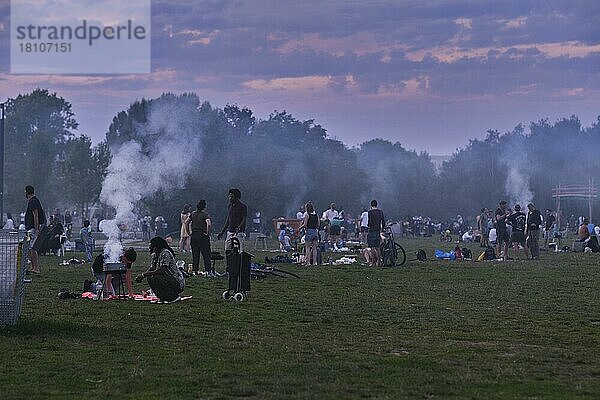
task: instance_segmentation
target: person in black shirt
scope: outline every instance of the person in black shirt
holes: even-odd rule
[[[506,221],[510,213],[507,207],[507,203],[505,200],[501,200],[495,214],[496,225],[497,241],[497,254],[503,254],[503,259],[506,260],[508,259],[508,250],[510,242],[510,239],[506,225]]]
[[[526,221],[526,213],[521,212],[521,208],[519,204],[516,204],[514,207],[515,212],[510,215],[507,220],[511,224],[512,228],[511,243],[517,250],[521,249],[524,251],[525,259],[529,258],[528,257],[525,236],[524,234]]]
[[[319,239],[319,235],[318,231],[319,225],[319,218],[314,209],[312,202],[308,202],[305,206],[306,211],[304,214],[303,221],[298,229],[306,229],[305,237],[305,265],[317,265],[317,250]]]
[[[103,254],[99,254],[94,260],[91,267],[92,272],[96,280],[93,291],[100,296],[99,289],[103,289],[106,293],[114,295],[120,291],[120,287],[123,282],[121,276],[104,272],[104,266],[107,256]],[[119,261],[124,264],[125,264],[127,269],[124,275],[126,288],[130,298],[134,297],[132,278],[132,264],[137,260],[137,253],[133,247],[130,247],[120,256]]]
[[[235,237],[239,240],[241,252],[243,249],[243,244],[245,236],[247,212],[247,206],[240,201],[241,197],[241,193],[239,189],[234,188],[229,190],[228,195],[229,199],[228,216],[224,225],[217,237],[219,240],[226,231],[227,235],[225,241],[225,252],[232,250],[232,238]]]
[[[542,223],[541,215],[539,211],[535,207],[533,203],[529,203],[527,207],[529,211],[527,215],[525,235],[526,235],[528,246],[531,253],[531,258],[535,260],[539,259],[539,227]]]
[[[25,227],[31,239],[30,242],[30,248],[29,255],[31,262],[31,269],[27,272],[34,273],[40,273],[40,268],[36,242],[38,240],[41,231],[46,224],[46,219],[44,211],[39,200],[35,195],[33,186],[29,185],[25,187],[25,195],[28,201],[27,208],[25,215]]]
[[[202,254],[205,272],[210,276],[214,276],[216,272],[212,269],[210,257],[211,253],[210,236],[211,222],[209,214],[206,211],[206,200],[200,200],[197,204],[197,209],[189,216],[185,222],[187,225],[188,232],[191,232],[191,247],[193,260],[192,265],[194,274],[198,273],[200,256]]]
[[[370,249],[372,254],[371,259],[366,261],[372,266],[376,266],[380,261],[381,257],[380,244],[381,246],[381,232],[385,227],[385,218],[382,210],[378,209],[378,204],[376,200],[371,200],[371,208],[368,212],[368,223],[367,244]]]

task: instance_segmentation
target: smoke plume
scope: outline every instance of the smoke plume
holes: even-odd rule
[[[518,126],[512,134],[507,136],[507,139],[501,160],[507,172],[505,184],[505,191],[508,197],[509,204],[512,208],[516,204],[520,204],[522,209],[533,200],[533,194],[530,188],[529,179],[525,173],[528,165],[527,160],[528,156],[526,150],[525,141],[525,137],[522,133],[522,127]]]
[[[164,192],[183,187],[190,172],[200,157],[200,135],[198,127],[194,125],[193,114],[197,105],[183,98],[167,96],[151,103],[148,111],[147,122],[138,126],[133,139],[123,144],[113,151],[113,157],[103,184],[100,200],[106,205],[113,208],[116,212],[114,219],[103,222],[102,230],[109,238],[103,250],[109,262],[117,261],[123,250],[120,238],[121,226],[135,224],[137,220],[134,210],[139,201],[160,191]]]
[[[533,195],[530,189],[528,179],[523,174],[520,169],[513,165],[508,168],[508,173],[505,185],[505,189],[509,199],[511,206],[515,204],[520,204],[522,209],[533,199]]]

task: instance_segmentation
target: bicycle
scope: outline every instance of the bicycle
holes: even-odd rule
[[[387,225],[383,232],[385,239],[381,245],[380,249],[381,251],[381,257],[383,266],[402,266],[406,261],[406,254],[404,248],[399,244],[395,242],[392,226],[397,223],[393,223]]]

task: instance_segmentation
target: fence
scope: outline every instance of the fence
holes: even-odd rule
[[[25,239],[25,232],[21,231],[20,232],[0,230],[0,326],[12,325],[16,324],[21,312],[22,303],[24,292],[24,284],[27,268],[27,252],[29,248],[28,243]]]

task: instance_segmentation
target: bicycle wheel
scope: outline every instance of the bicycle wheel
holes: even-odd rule
[[[394,243],[396,252],[396,261],[395,265],[398,266],[402,266],[406,261],[406,255],[405,251],[403,247],[397,243]]]
[[[380,249],[381,253],[381,258],[382,266],[385,267],[391,267],[395,266],[395,257],[394,252],[395,248],[391,247],[386,241],[386,243],[382,245]]]

